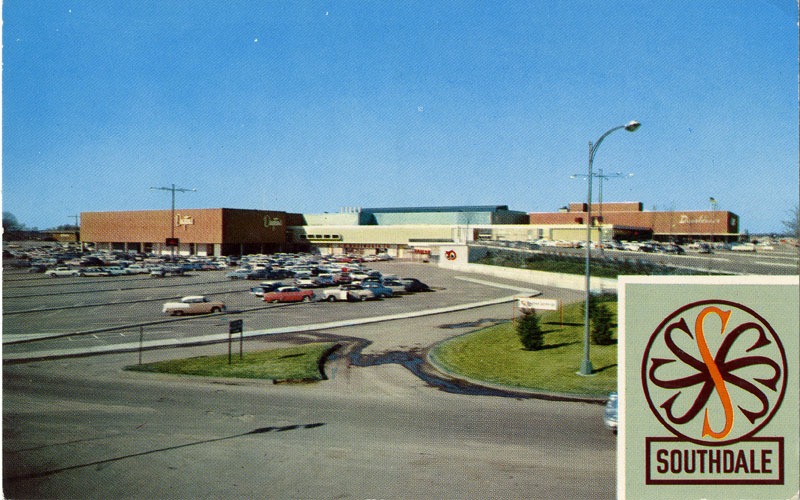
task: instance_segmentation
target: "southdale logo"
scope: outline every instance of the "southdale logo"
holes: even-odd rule
[[[671,436],[649,436],[645,439],[646,484],[784,484],[784,438],[757,436],[779,409],[786,390],[787,359],[780,339],[769,323],[751,309],[735,302],[710,300],[687,304],[667,316],[651,335],[641,364],[641,382],[651,411]]]

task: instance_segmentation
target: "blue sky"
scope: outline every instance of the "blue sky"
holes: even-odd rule
[[[71,216],[84,211],[168,209],[170,194],[148,188],[175,185],[198,192],[177,194],[178,208],[248,208],[310,213],[335,212],[346,205],[367,207],[502,204],[521,211],[549,211],[586,198],[586,181],[569,177],[587,170],[588,144],[609,129],[635,119],[643,124],[636,133],[616,132],[603,141],[594,161],[595,170],[633,172],[634,177],[603,182],[604,201],[642,201],[646,209],[709,210],[709,198],[741,217],[741,231],[776,232],[798,202],[798,10],[793,0],[587,1],[259,1],[3,1],[3,208],[29,227],[45,228],[75,222]]]

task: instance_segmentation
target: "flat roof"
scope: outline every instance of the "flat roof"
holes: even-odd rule
[[[508,211],[508,205],[468,205],[466,206],[451,206],[429,207],[396,207],[374,208],[362,208],[360,212],[375,213],[426,213],[449,212],[487,212]]]

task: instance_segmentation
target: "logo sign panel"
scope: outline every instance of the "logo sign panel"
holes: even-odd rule
[[[282,220],[278,217],[272,217],[264,216],[263,221],[264,227],[270,229],[274,231],[278,228],[280,228],[283,224]]]
[[[618,480],[618,498],[792,498],[800,487],[800,423],[800,398],[799,285],[798,276],[746,276],[732,277],[620,277],[620,345]]]
[[[555,299],[536,298],[526,297],[517,297],[518,305],[520,309],[529,310],[559,310],[559,300]]]

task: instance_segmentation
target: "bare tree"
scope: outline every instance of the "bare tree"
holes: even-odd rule
[[[800,205],[792,210],[788,211],[789,215],[789,219],[782,221],[782,223],[786,229],[786,235],[792,236],[796,238],[800,238]]]

